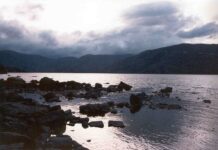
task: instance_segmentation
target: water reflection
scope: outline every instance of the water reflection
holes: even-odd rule
[[[71,135],[73,139],[74,139],[88,148],[96,150],[128,149],[130,150],[135,149],[139,150],[150,149],[186,149],[195,150],[202,149],[215,150],[218,145],[218,76],[196,75],[148,75],[114,74],[78,74],[32,73],[23,74],[9,74],[12,76],[21,76],[27,81],[34,79],[38,80],[45,76],[51,77],[56,80],[63,81],[74,80],[80,82],[84,82],[94,84],[97,82],[101,83],[105,86],[108,86],[107,81],[111,84],[118,84],[121,80],[134,86],[133,91],[124,93],[112,93],[104,97],[97,101],[75,100],[68,102],[67,100],[61,103],[64,109],[71,109],[79,116],[78,109],[79,105],[94,102],[116,101],[117,102],[128,101],[130,93],[143,91],[149,93],[164,87],[169,86],[173,86],[173,93],[172,97],[179,97],[181,101],[172,98],[169,101],[173,103],[178,103],[187,109],[181,111],[171,110],[151,110],[145,107],[143,107],[137,112],[133,114],[127,109],[118,109],[119,114],[108,114],[104,117],[89,118],[91,121],[98,120],[102,120],[105,126],[103,129],[97,128],[91,128],[85,129],[79,124],[73,126],[67,126],[65,134]],[[123,121],[127,128],[121,129],[113,128],[107,126],[109,120],[119,120]],[[212,101],[211,105],[202,103],[203,99],[208,99]],[[7,78],[7,75],[1,75],[1,78]],[[87,142],[87,140],[91,140],[91,142]]]

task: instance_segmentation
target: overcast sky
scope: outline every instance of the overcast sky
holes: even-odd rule
[[[153,49],[165,46],[181,43],[218,43],[218,0],[168,0],[164,1],[158,0],[0,0],[0,49],[8,49],[26,53],[38,54],[48,56],[79,56],[87,54],[113,54],[136,53],[149,49]]]

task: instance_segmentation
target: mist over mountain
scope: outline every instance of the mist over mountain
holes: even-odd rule
[[[218,74],[218,45],[214,44],[182,44],[151,50],[147,50],[143,52],[136,55],[128,55],[130,54],[122,55],[86,55],[79,58],[73,57],[55,58],[51,58],[45,57],[38,55],[32,55],[19,53],[11,51],[5,50],[0,51],[0,64],[12,68],[17,68],[24,71],[29,72],[71,72],[94,73],[146,73],[169,74]]]

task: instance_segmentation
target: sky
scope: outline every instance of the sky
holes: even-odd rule
[[[39,54],[45,56],[65,57],[66,56],[80,56],[88,54],[135,54],[145,50],[153,49],[181,43],[218,43],[218,0],[128,0],[0,0],[0,50],[12,50],[24,53],[33,54]]]

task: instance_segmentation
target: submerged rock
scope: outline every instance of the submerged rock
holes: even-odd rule
[[[203,100],[204,104],[205,103],[211,104],[211,100]]]
[[[93,122],[89,122],[88,125],[91,127],[96,127],[103,128],[104,126],[103,122],[101,121],[91,121]]]
[[[115,127],[124,128],[125,126],[123,122],[121,121],[111,121],[111,119],[108,123],[108,126],[111,127]]]
[[[176,109],[181,109],[182,107],[180,105],[176,104],[170,104],[162,103],[158,103],[160,104],[156,104],[156,107],[160,109],[169,109],[167,110]]]

